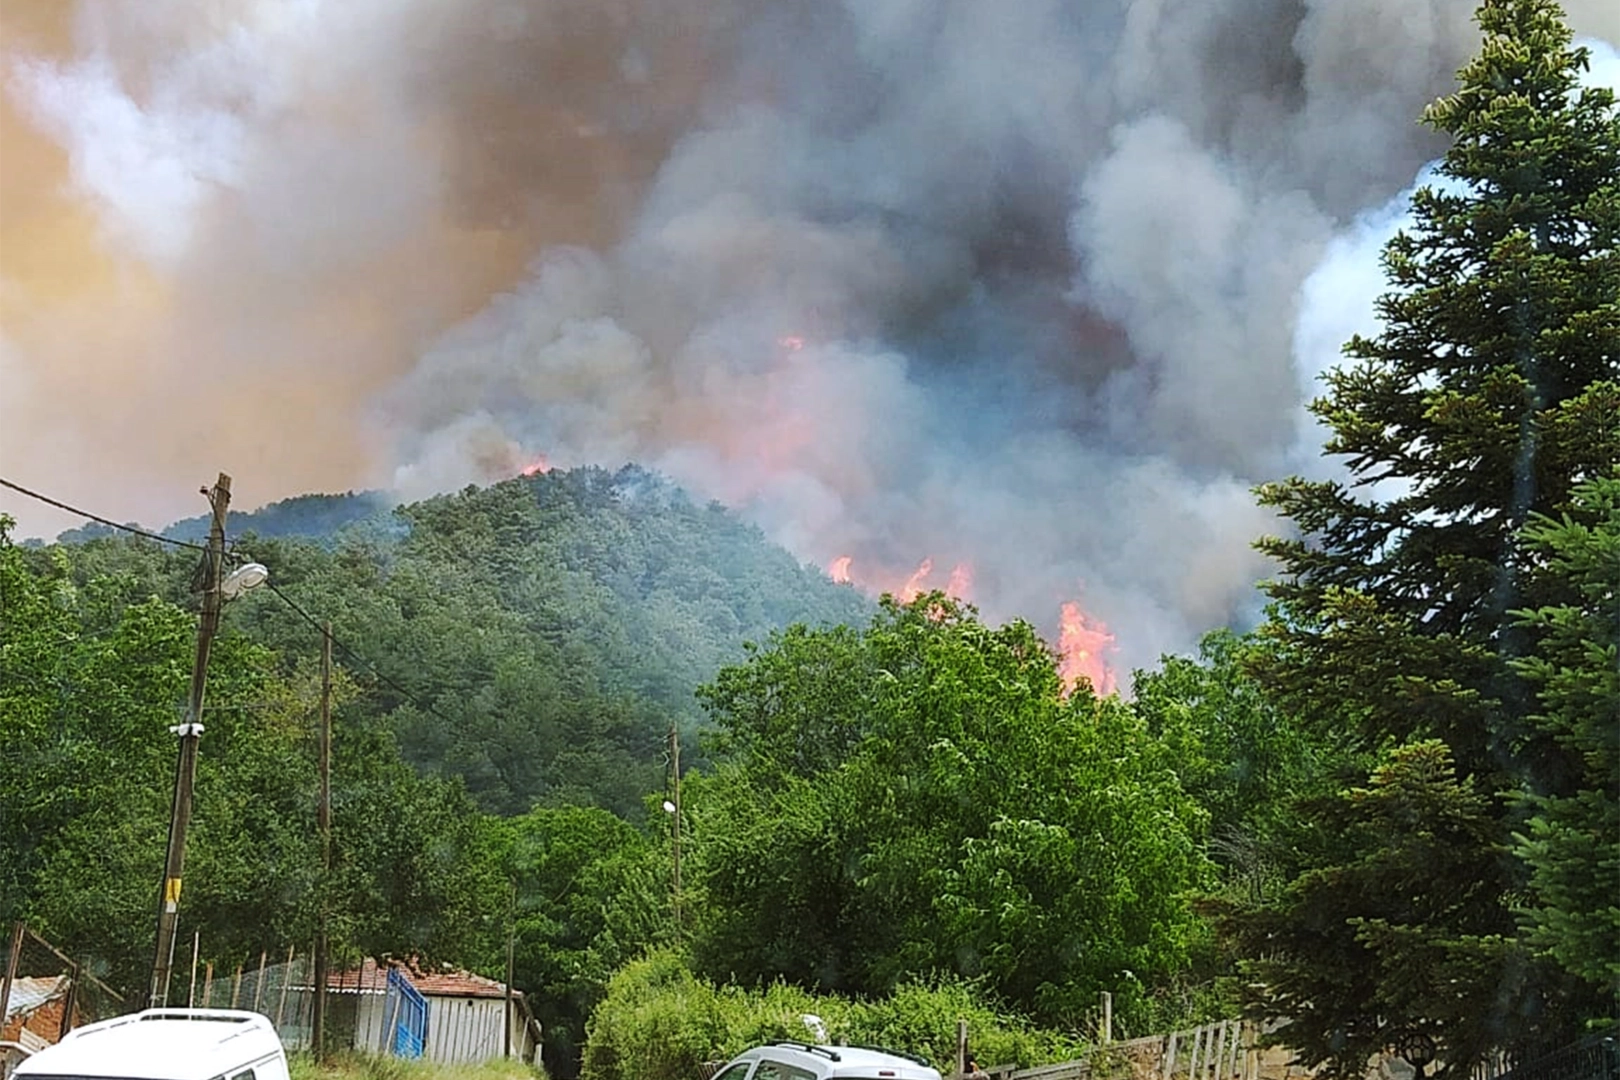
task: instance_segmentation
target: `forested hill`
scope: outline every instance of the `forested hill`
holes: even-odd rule
[[[864,622],[872,607],[862,596],[806,567],[719,504],[699,505],[666,480],[639,468],[556,471],[390,508],[376,494],[309,495],[230,517],[230,533],[239,553],[268,564],[275,586],[311,614],[332,621],[334,636],[354,653],[337,657],[368,690],[352,707],[385,715],[408,761],[425,771],[461,776],[481,804],[494,812],[519,812],[538,802],[598,804],[626,813],[662,784],[663,736],[672,721],[689,732],[699,714],[691,691],[754,641],[789,623]],[[186,601],[195,553],[162,551],[152,542],[81,532],[64,535],[79,580],[110,571],[131,575],[170,600]],[[280,598],[263,589],[229,606],[224,629],[274,647],[288,665],[318,656],[319,635]],[[200,539],[207,523],[195,518],[166,529],[166,535]]]

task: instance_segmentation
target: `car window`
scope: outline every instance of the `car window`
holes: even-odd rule
[[[256,1074],[254,1069],[250,1067],[232,1075],[230,1080],[256,1080]]]
[[[752,1063],[744,1061],[731,1065],[715,1076],[712,1080],[743,1080],[749,1068]]]
[[[752,1080],[816,1080],[816,1074],[808,1070],[762,1058]]]

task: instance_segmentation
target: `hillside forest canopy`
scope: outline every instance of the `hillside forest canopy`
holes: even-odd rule
[[[1316,402],[1332,478],[1282,478],[1255,493],[1278,517],[1278,535],[1255,540],[1276,561],[1258,626],[1211,628],[1196,655],[1167,656],[1115,695],[1064,680],[1050,643],[1019,619],[997,626],[944,593],[874,601],[800,563],[734,514],[639,468],[554,471],[393,507],[375,495],[309,495],[229,519],[234,555],[268,565],[274,586],[229,602],[211,660],[181,927],[220,966],[311,939],[323,907],[339,957],[412,956],[503,976],[510,941],[516,978],[545,1026],[548,1068],[615,1080],[635,1054],[678,1071],[765,1028],[722,1020],[745,993],[930,1043],[951,1010],[979,1009],[1021,1063],[1083,1043],[1106,990],[1122,1035],[1243,1013],[1328,1076],[1362,1076],[1368,1057],[1419,1033],[1440,1048],[1433,1073],[1452,1079],[1500,1053],[1523,1058],[1620,1019],[1620,369],[1620,120],[1612,93],[1580,85],[1586,61],[1550,0],[1486,0],[1481,50],[1422,119],[1450,141],[1434,181],[1412,195],[1412,222],[1386,246],[1378,333],[1351,339]],[[21,919],[122,990],[145,988],[173,774],[173,725],[183,714],[196,635],[196,550],[93,525],[46,544],[17,542],[0,520],[0,923]],[[315,826],[320,624],[334,636],[333,861],[323,870]],[[672,825],[679,748],[679,883]],[[166,535],[195,542],[196,520]]]

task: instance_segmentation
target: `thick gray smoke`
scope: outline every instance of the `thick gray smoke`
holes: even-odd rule
[[[993,618],[1021,614],[1054,629],[1059,601],[1075,596],[1118,634],[1121,665],[1145,663],[1253,606],[1254,537],[1270,528],[1248,488],[1300,466],[1299,287],[1354,216],[1399,192],[1441,145],[1414,120],[1478,44],[1467,5],[1450,0],[506,0],[82,1],[65,23],[43,1],[7,40],[11,124],[44,136],[29,177],[57,176],[56,225],[38,230],[92,286],[65,289],[23,257],[0,267],[12,298],[0,342],[0,451],[95,496],[88,462],[145,453],[148,461],[115,466],[101,490],[190,490],[226,457],[264,498],[383,481],[409,497],[512,474],[525,465],[642,462],[744,511],[801,556],[825,566],[846,555],[856,582],[895,587],[928,555],[939,587],[955,563],[973,566],[972,598]],[[1620,41],[1620,6],[1583,0],[1571,12],[1577,31]],[[157,498],[119,513],[187,511]],[[73,392],[79,424],[64,423],[57,397]]]

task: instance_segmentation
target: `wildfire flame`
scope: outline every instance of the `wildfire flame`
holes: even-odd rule
[[[520,475],[527,477],[548,473],[552,467],[545,456],[540,455],[521,469]]]
[[[1085,677],[1098,695],[1112,694],[1116,688],[1115,674],[1103,659],[1103,652],[1113,650],[1115,638],[1100,621],[1091,620],[1090,625],[1078,602],[1070,601],[1062,604],[1058,647],[1059,671],[1067,692],[1072,692],[1081,677]]]
[[[803,336],[790,334],[782,336],[778,340],[778,345],[782,348],[788,351],[795,352],[802,350],[805,346],[806,340]]]
[[[932,573],[933,565],[931,557],[925,557],[913,573],[896,592],[896,596],[902,603],[909,604],[922,593],[924,583],[928,577]]]
[[[867,580],[856,582],[852,569],[852,556],[844,555],[833,559],[827,572],[833,582],[857,584],[872,592],[888,592],[907,605],[928,590],[928,581],[934,570],[933,557],[925,557],[910,574],[897,585],[883,585]],[[943,590],[947,595],[959,601],[971,601],[974,574],[972,565],[964,562],[954,565]]]
[[[1115,650],[1115,637],[1099,619],[1088,618],[1077,601],[1062,603],[1057,649],[1059,673],[1066,695],[1072,693],[1083,677],[1098,696],[1106,696],[1117,691],[1117,677],[1105,658]],[[898,587],[884,590],[892,593],[901,603],[910,604],[927,590],[927,583],[934,570],[933,557],[925,557]],[[965,562],[954,565],[944,589],[948,596],[961,601],[969,601],[973,583],[973,566]],[[856,581],[852,572],[853,556],[843,555],[832,559],[828,572],[832,581],[843,584],[856,584],[870,591],[878,591],[871,581]],[[937,605],[926,613],[937,621],[944,618],[945,608]]]

